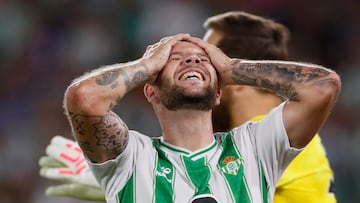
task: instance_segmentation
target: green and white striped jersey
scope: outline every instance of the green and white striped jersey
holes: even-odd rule
[[[101,164],[89,163],[90,167],[105,193],[107,202],[116,203],[120,202],[125,203],[188,203],[199,197],[211,197],[220,203],[263,203],[272,202],[276,183],[287,166],[296,155],[301,151],[290,147],[286,132],[283,125],[282,115],[283,103],[265,117],[261,122],[249,122],[226,133],[215,133],[213,143],[200,150],[193,152],[178,147],[165,142],[160,138],[151,138],[135,131],[130,131],[129,142],[124,152],[115,159]]]

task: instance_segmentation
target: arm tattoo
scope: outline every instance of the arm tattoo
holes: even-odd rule
[[[124,66],[119,69],[112,70],[102,73],[101,78],[97,79],[96,80],[96,84],[100,86],[105,86],[110,85],[112,89],[114,89],[119,86],[118,80],[119,76],[122,76],[126,87],[126,91],[129,91],[133,89],[143,82],[149,77],[148,68],[145,63],[140,63],[136,64],[133,64],[128,66]]]
[[[123,64],[116,64],[102,67],[87,74],[74,81],[73,84],[80,83],[83,81],[87,80],[84,86],[88,85],[94,89],[94,95],[95,105],[99,105],[100,107],[98,111],[89,111],[86,109],[78,112],[99,112],[98,115],[85,115],[68,111],[69,118],[73,131],[76,135],[77,140],[86,155],[92,160],[102,160],[105,158],[114,158],[121,153],[127,146],[129,138],[129,131],[125,123],[113,112],[111,110],[122,97],[128,92],[134,88],[147,81],[150,77],[149,69],[145,64],[138,61],[136,61]],[[80,108],[77,103],[74,108]],[[89,105],[94,105],[91,101]],[[96,94],[99,94],[98,98]]]
[[[128,133],[128,129],[126,125],[114,112],[110,111],[107,115],[103,116],[98,123],[96,123],[93,125],[95,129],[95,133],[94,135],[98,141],[97,144],[98,146],[103,148],[105,151],[110,152],[117,154],[120,154],[125,148],[128,142],[129,135]]]
[[[233,72],[232,77],[235,83],[240,84],[246,85],[257,86],[275,92],[292,100],[298,101],[299,97],[298,93],[295,88],[294,84],[314,82],[313,84],[318,85],[322,85],[332,83],[327,77],[331,72],[324,68],[312,65],[297,63],[287,62],[271,61],[273,62],[267,61],[242,62],[239,60],[233,61],[232,68]]]
[[[120,71],[122,70],[114,70],[106,72],[101,75],[101,78],[97,79],[96,78],[96,83],[101,86],[105,86],[111,84],[115,81],[116,81],[120,74]]]
[[[113,158],[120,154],[126,147],[128,142],[129,136],[128,129],[126,125],[114,112],[111,111],[104,116],[91,116],[69,113],[74,132],[78,135],[78,141],[79,145],[83,151],[91,160],[95,160],[94,156],[96,151],[102,151],[109,157]],[[94,142],[90,142],[93,138]]]
[[[71,121],[72,126],[75,133],[81,135],[85,135],[86,133],[84,126],[84,121],[80,119],[79,118],[75,113],[69,111],[69,117]]]
[[[78,142],[79,145],[82,150],[88,157],[92,157],[94,156],[94,152],[95,152],[91,146],[90,142],[86,141],[82,141]]]
[[[147,80],[149,78],[149,74],[148,67],[143,63],[138,63],[140,64],[135,64],[128,67],[130,68],[127,68],[127,72],[128,72],[125,82],[127,92],[133,89],[143,82]],[[130,70],[137,70],[135,71],[128,71]]]

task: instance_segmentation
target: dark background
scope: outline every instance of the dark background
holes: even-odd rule
[[[290,45],[290,55],[293,60],[319,64],[335,70],[342,76],[343,88],[335,108],[321,132],[321,136],[328,152],[328,156],[336,176],[336,194],[340,203],[351,202],[360,202],[360,148],[360,124],[359,126],[360,100],[360,1],[356,0],[217,0],[124,0],[120,1],[110,0],[103,1],[89,0],[0,0],[0,158],[0,203],[76,203],[85,202],[66,198],[49,198],[44,195],[45,187],[56,183],[39,177],[38,158],[45,153],[45,148],[52,136],[59,134],[71,138],[69,125],[63,113],[62,103],[64,91],[73,79],[85,72],[102,65],[133,60],[140,57],[148,44],[156,43],[161,37],[183,32],[202,38],[205,30],[202,26],[203,21],[209,16],[232,10],[241,10],[271,18],[288,26],[292,34]],[[149,105],[145,100],[140,89],[125,99],[117,109],[130,128],[137,129],[152,136],[160,135],[158,124]]]

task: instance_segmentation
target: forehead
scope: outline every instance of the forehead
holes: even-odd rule
[[[181,42],[176,43],[173,47],[171,52],[174,53],[183,53],[181,54],[189,53],[202,54],[207,55],[203,49],[197,45],[193,43],[185,41],[181,41]]]

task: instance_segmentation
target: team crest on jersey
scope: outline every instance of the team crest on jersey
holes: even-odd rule
[[[233,156],[228,156],[221,162],[226,166],[221,167],[221,171],[224,173],[236,176],[240,167],[242,163],[243,162],[239,159],[235,159],[235,157]]]

